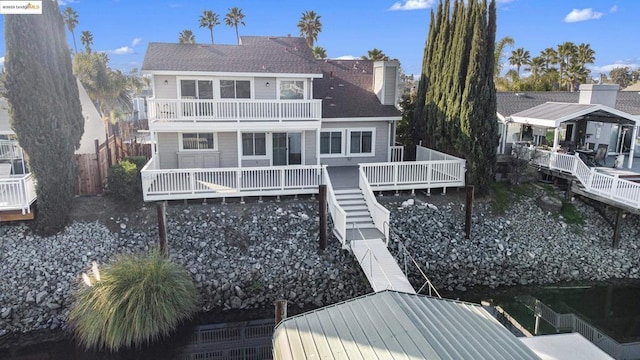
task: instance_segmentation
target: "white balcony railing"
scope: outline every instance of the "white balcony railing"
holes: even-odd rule
[[[445,188],[452,187],[461,187],[465,186],[465,170],[466,161],[462,159],[451,160],[413,161],[390,163],[377,163],[361,164],[360,166],[366,177],[372,190],[377,191],[391,190]]]
[[[312,194],[318,192],[318,186],[321,182],[322,166],[317,165],[278,167],[213,168],[177,169],[156,169],[155,158],[152,158],[141,171],[144,201],[150,201],[184,199],[195,199],[252,196],[268,196],[302,194]]]
[[[25,175],[12,175],[8,177],[0,177],[0,211],[15,210],[20,210],[24,214],[30,212],[30,205],[36,200],[35,181],[30,173]]]
[[[327,206],[333,222],[334,231],[345,249],[347,248],[346,240],[347,224],[347,216],[346,212],[339,204],[336,197],[329,174],[325,166],[323,169],[323,184],[327,185]]]
[[[148,99],[148,111],[150,121],[177,122],[220,122],[271,121],[269,122],[320,120],[322,116],[322,100],[273,100],[231,99],[210,100],[190,99]]]
[[[389,151],[389,156],[388,161],[391,162],[400,162],[404,160],[404,146],[390,146]]]
[[[375,225],[376,229],[385,235],[385,242],[388,246],[389,238],[390,211],[387,209],[377,201],[368,180],[362,167],[359,170],[359,187],[363,194],[366,205]]]

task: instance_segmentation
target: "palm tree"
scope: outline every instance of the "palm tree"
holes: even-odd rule
[[[588,70],[583,66],[573,61],[566,69],[564,82],[567,86],[567,90],[572,92],[575,91],[575,85],[584,79],[588,76]]]
[[[529,71],[531,73],[532,77],[536,78],[544,73],[546,69],[545,68],[546,63],[544,58],[540,56],[531,59],[528,64],[528,68],[525,68],[525,71]]]
[[[315,58],[320,60],[325,59],[327,58],[326,49],[322,47],[318,46],[315,46],[312,50],[312,52]]]
[[[91,45],[93,45],[93,36],[91,32],[86,30],[81,32],[81,42],[85,47],[87,53],[91,53]]]
[[[496,78],[502,72],[503,66],[501,59],[502,59],[502,54],[506,46],[514,47],[514,38],[508,37],[504,37],[497,42],[495,46],[495,60],[494,71]]]
[[[304,37],[306,41],[310,48],[313,48],[313,45],[322,29],[322,25],[320,21],[321,16],[317,15],[314,11],[307,11],[303,13],[302,12],[302,16],[297,25],[300,31],[300,36]]]
[[[214,38],[213,31],[213,27],[220,24],[219,19],[219,15],[210,10],[204,10],[202,14],[199,19],[199,26],[202,28],[207,27],[210,31],[212,44],[214,44]]]
[[[530,55],[529,51],[528,51],[523,48],[517,48],[516,50],[512,51],[512,55],[508,58],[510,65],[516,66],[517,72],[519,76],[519,73],[520,67],[529,63],[530,59]]]
[[[76,11],[72,8],[68,6],[67,6],[62,14],[64,22],[66,25],[68,30],[71,32],[74,44],[74,48],[76,53],[77,53],[77,49],[74,31],[78,23],[78,15]]]
[[[373,50],[368,50],[367,55],[362,56],[360,57],[364,60],[381,61],[385,61],[389,60],[389,58],[382,50],[375,48],[371,49]]]
[[[242,10],[237,7],[232,7],[234,8],[230,8],[224,19],[226,25],[231,27],[235,27],[236,35],[237,39],[237,43],[240,44],[238,29],[238,25],[245,25],[244,20],[245,16],[242,12]]]
[[[551,48],[547,48],[542,51],[541,51],[540,55],[544,60],[545,66],[545,70],[548,71],[550,67],[550,65],[556,64],[560,61],[559,60],[558,54],[555,49]]]
[[[563,84],[568,84],[568,82],[563,79],[565,70],[570,63],[572,57],[576,53],[577,49],[573,42],[565,42],[557,46],[557,51],[559,59],[560,71],[559,70],[560,78],[560,87]]]
[[[576,55],[576,62],[584,67],[587,64],[593,64],[595,60],[595,50],[591,49],[590,44],[581,43],[577,48]]]
[[[195,37],[192,31],[187,29],[185,29],[179,33],[179,43],[184,44],[195,44]]]

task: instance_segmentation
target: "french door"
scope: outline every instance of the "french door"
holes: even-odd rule
[[[273,155],[273,166],[296,165],[302,165],[302,133],[298,132],[292,132],[290,133],[272,133]]]

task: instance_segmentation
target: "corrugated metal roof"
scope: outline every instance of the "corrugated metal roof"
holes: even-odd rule
[[[609,118],[610,122],[619,122],[620,119],[625,119],[626,122],[635,123],[637,118],[636,116],[599,104],[587,104],[565,103],[548,102],[517,113],[509,116],[514,122],[534,125],[546,127],[558,127],[563,122],[575,119],[585,115],[592,114],[592,116],[597,116],[604,119]]]
[[[570,92],[550,91],[548,92],[497,92],[497,109],[499,114],[504,117],[509,116],[547,102],[555,102],[578,103],[580,92]],[[615,109],[634,115],[640,115],[640,94],[637,92],[628,92],[622,91],[617,93]]]
[[[540,359],[478,304],[474,304],[392,291],[383,291],[350,300],[284,320],[276,328],[274,334],[274,360],[294,359],[395,359],[508,360]]]

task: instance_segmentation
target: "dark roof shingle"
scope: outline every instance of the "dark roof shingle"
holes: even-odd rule
[[[373,91],[373,61],[367,60],[324,60],[318,62],[322,68],[323,78],[313,80],[313,90],[314,98],[323,100],[323,118],[360,117],[395,117],[400,116],[400,112],[393,105],[382,105]]]
[[[142,66],[142,71],[175,71],[198,72],[226,72],[269,73],[320,74],[320,69],[303,37],[241,37],[242,45],[192,44],[164,43],[149,43]]]

